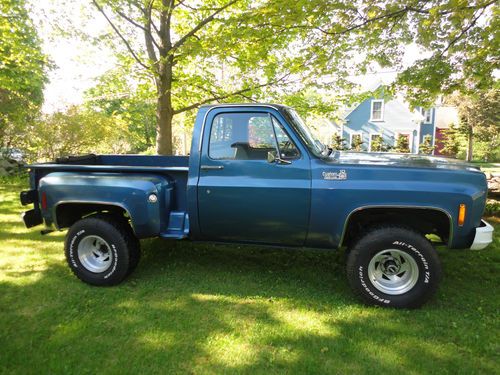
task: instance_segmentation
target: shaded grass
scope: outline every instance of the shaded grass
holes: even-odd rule
[[[499,281],[499,239],[487,250],[480,252],[439,249],[445,276],[438,295],[420,310],[406,311],[366,307],[353,298],[348,288],[341,254],[323,251],[288,251],[260,247],[228,246],[157,240],[142,241],[143,257],[136,272],[121,286],[110,288],[91,287],[78,281],[66,267],[63,254],[63,232],[40,237],[38,230],[26,230],[18,219],[22,208],[17,202],[18,186],[2,186],[0,192],[0,372],[11,374],[70,373],[192,373],[196,374],[243,373],[284,373],[303,374],[324,373],[445,374],[498,373],[499,299],[496,289]]]

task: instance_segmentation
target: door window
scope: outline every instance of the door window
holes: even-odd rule
[[[300,157],[300,153],[296,146],[291,140],[280,123],[273,117],[272,118],[273,123],[275,130],[276,136],[281,158],[290,160],[291,159],[296,159]]]
[[[215,116],[213,121],[210,135],[209,148],[209,157],[216,160],[267,160],[267,155],[269,151],[275,151],[277,143],[279,145],[281,157],[291,159],[299,157],[298,150],[277,120],[265,113],[225,113]]]

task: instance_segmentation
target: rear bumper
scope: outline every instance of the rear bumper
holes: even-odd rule
[[[476,228],[475,236],[472,244],[470,248],[472,250],[481,250],[487,247],[493,240],[493,234],[494,228],[484,220],[481,220],[481,226]]]

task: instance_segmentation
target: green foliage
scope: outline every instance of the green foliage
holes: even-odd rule
[[[330,147],[334,150],[342,151],[348,149],[346,142],[346,139],[342,138],[340,135],[336,134],[332,137],[330,144]]]
[[[383,137],[380,135],[376,135],[372,137],[371,144],[371,151],[376,152],[388,152],[391,148],[386,142],[385,144]]]
[[[430,155],[432,154],[435,148],[436,147],[432,145],[432,136],[430,135],[425,135],[422,142],[419,146],[419,153],[423,154]]]
[[[139,153],[151,148],[155,144],[156,126],[156,106],[154,88],[150,81],[128,61],[124,61],[121,65],[116,67],[99,78],[96,85],[87,91],[85,105],[89,110],[99,112],[126,124],[128,130],[130,147],[132,152]]]
[[[6,186],[11,185],[16,187],[21,186],[28,186],[29,182],[29,178],[28,169],[24,168],[22,168],[18,171],[19,172],[12,175],[6,176],[0,176],[0,186]]]
[[[468,149],[470,140],[473,153],[475,159],[487,161],[500,161],[500,89],[494,88],[485,91],[479,91],[470,95],[464,95],[456,94],[449,98],[450,102],[457,106],[460,118],[460,124],[457,130],[465,141],[462,144],[462,149]]]
[[[486,203],[484,214],[486,216],[494,216],[500,218],[500,202],[496,200],[492,199],[488,199]]]
[[[310,86],[309,88],[297,92],[293,91],[281,92],[272,92],[270,93],[272,101],[287,105],[295,109],[303,118],[307,118],[311,116],[330,116],[334,113],[339,110],[339,105],[341,97],[336,96],[329,93],[319,92]]]
[[[43,87],[47,80],[46,73],[49,64],[47,58],[41,51],[41,42],[28,14],[25,0],[0,0],[0,145],[9,147],[16,143],[19,132],[27,122],[33,119],[38,112],[43,100]]]
[[[356,134],[352,136],[351,149],[351,150],[356,151],[361,151],[363,150],[362,146],[364,143],[363,139],[361,134]]]
[[[409,153],[410,151],[409,142],[409,138],[408,136],[403,134],[399,134],[396,139],[396,142],[394,147],[394,151],[400,153]]]
[[[118,118],[113,118],[103,114],[76,107],[71,107],[65,112],[59,112],[42,117],[29,126],[28,130],[32,136],[26,140],[24,147],[27,151],[28,160],[53,160],[58,157],[70,155],[92,153],[124,153],[130,150],[129,138],[130,138],[126,123]]]
[[[456,157],[459,152],[461,147],[462,137],[459,130],[456,125],[452,124],[449,128],[442,130],[443,137],[442,142],[442,147],[439,151],[443,154],[454,157]]]
[[[277,99],[297,106],[302,113],[312,109],[320,112],[331,105],[331,101],[308,97],[304,93],[312,89],[322,94],[326,91],[346,92],[353,86],[347,77],[354,72],[363,74],[371,66],[401,68],[405,46],[411,43],[431,52],[431,56],[420,60],[400,74],[397,85],[405,88],[412,103],[430,104],[438,93],[491,85],[498,60],[498,5],[494,1],[476,0],[465,3],[454,0],[358,2],[265,0],[258,2],[247,0],[222,0],[151,2],[123,0],[93,0],[94,5],[110,24],[112,32],[98,39],[108,42],[118,55],[125,56],[143,69],[155,85],[157,110],[158,152],[172,153],[172,118],[204,103],[246,101]]]
[[[412,105],[419,105],[430,106],[436,97],[444,93],[451,93],[457,90],[465,94],[471,94],[479,90],[485,90],[495,85],[495,71],[499,66],[500,35],[499,8],[498,2],[484,0],[462,1],[450,0],[446,1],[438,0],[425,1],[412,6],[409,1],[400,2],[400,7],[409,6],[415,9],[410,18],[412,22],[408,23],[411,38],[417,45],[430,52],[430,56],[422,58],[399,75],[398,85],[405,87],[408,91],[408,97]]]

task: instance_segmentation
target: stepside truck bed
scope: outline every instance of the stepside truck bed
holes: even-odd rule
[[[112,155],[87,155],[75,157],[71,156],[57,159],[55,163],[43,163],[30,165],[31,172],[30,177],[32,190],[24,193],[27,202],[33,202],[35,206],[34,210],[26,212],[25,222],[30,227],[41,223],[42,218],[49,220],[50,216],[56,216],[58,207],[62,209],[62,205],[54,208],[55,212],[49,214],[43,210],[44,202],[42,193],[45,187],[40,185],[40,179],[46,184],[57,179],[61,186],[57,188],[57,196],[65,205],[78,203],[83,187],[85,193],[81,203],[91,203],[92,199],[103,200],[105,194],[117,194],[113,197],[118,198],[121,192],[130,192],[134,185],[147,178],[151,184],[158,184],[159,204],[160,212],[156,213],[158,223],[159,233],[153,233],[162,237],[183,238],[187,235],[188,228],[186,191],[189,166],[189,157],[185,156]],[[151,219],[146,211],[136,203],[130,200],[122,204],[128,213],[134,214],[139,222],[135,228],[139,237],[151,236],[152,226],[145,224],[141,226],[140,221],[146,222]],[[91,181],[98,181],[108,186],[91,193],[98,184],[94,185]],[[62,225],[54,220],[49,224],[54,224],[57,229]],[[115,190],[111,187],[116,183]]]

